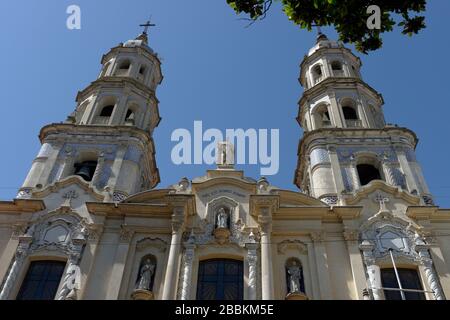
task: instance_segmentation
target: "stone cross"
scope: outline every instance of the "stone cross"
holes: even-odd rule
[[[379,203],[380,207],[380,212],[387,211],[386,204],[386,202],[389,202],[389,198],[382,196],[384,195],[378,194],[377,194],[375,198],[375,201]]]
[[[79,195],[78,194],[75,190],[70,190],[63,195],[63,199],[65,199],[63,206],[67,207],[71,207],[72,203],[72,200],[78,198]]]
[[[150,20],[149,19],[146,23],[142,24],[139,25],[142,27],[144,27],[144,29],[143,33],[146,34],[148,33],[149,26],[150,27],[156,26],[156,24],[152,24]]]

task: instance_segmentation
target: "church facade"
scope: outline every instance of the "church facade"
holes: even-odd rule
[[[46,125],[39,134],[42,147],[14,201],[0,201],[0,300],[50,299],[65,300],[113,299],[156,300],[162,299],[293,300],[321,300],[332,299],[353,300],[414,299],[443,300],[450,296],[450,210],[436,207],[415,156],[417,137],[410,129],[384,123],[382,96],[361,78],[361,61],[350,50],[321,34],[301,64],[300,81],[305,90],[299,102],[298,122],[305,131],[298,148],[298,164],[294,171],[294,183],[300,188],[297,192],[279,189],[264,178],[252,179],[234,168],[232,146],[226,143],[219,144],[217,167],[192,180],[185,178],[167,189],[156,189],[160,180],[152,135],[160,120],[156,90],[163,79],[160,58],[148,45],[146,32],[112,49],[102,59],[102,70],[98,78],[77,95],[77,107],[64,123]]]

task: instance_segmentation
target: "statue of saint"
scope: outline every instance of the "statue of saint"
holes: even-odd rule
[[[219,142],[216,150],[217,154],[217,165],[222,167],[226,167],[233,166],[234,164],[234,148],[232,144],[227,141],[228,142]]]
[[[301,270],[300,265],[299,267],[294,259],[291,266],[289,266],[287,271],[289,280],[289,289],[290,293],[302,292],[301,291],[300,285],[301,277]]]
[[[224,208],[220,208],[218,211],[217,216],[217,228],[228,228],[228,224],[227,222],[228,218],[228,214],[226,213]]]
[[[152,277],[154,273],[155,269],[155,265],[150,258],[147,258],[141,267],[140,273],[138,281],[137,289],[139,289],[151,291],[151,288],[150,288]]]
[[[222,150],[222,164],[226,165],[227,163],[227,152],[226,145],[224,145],[224,148]]]

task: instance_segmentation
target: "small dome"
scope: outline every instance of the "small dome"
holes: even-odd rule
[[[152,53],[154,52],[148,45],[148,38],[146,33],[142,33],[135,39],[126,41],[123,45],[123,47],[133,48],[134,47],[142,47],[148,50]]]
[[[319,33],[317,37],[316,45],[308,51],[308,56],[311,56],[315,52],[320,49],[323,48],[339,48],[344,47],[339,42],[335,41],[329,40],[325,34],[321,33]]]

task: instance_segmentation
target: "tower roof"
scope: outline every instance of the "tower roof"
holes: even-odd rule
[[[141,47],[146,49],[153,53],[154,52],[148,45],[148,37],[147,33],[143,32],[134,39],[126,41],[123,45],[123,47]]]
[[[329,40],[327,36],[323,33],[319,32],[316,39],[316,43],[315,46],[310,49],[307,56],[311,56],[313,53],[322,48],[340,48],[344,46],[337,41]]]

